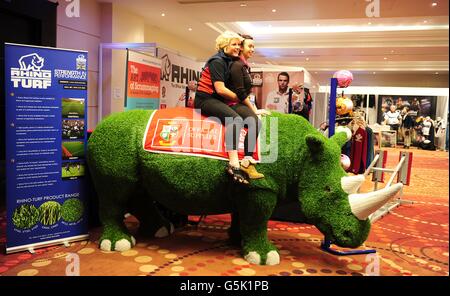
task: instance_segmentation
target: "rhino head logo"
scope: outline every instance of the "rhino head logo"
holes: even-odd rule
[[[26,71],[30,70],[35,71],[40,71],[40,70],[44,65],[44,58],[35,53],[33,53],[28,55],[22,56],[19,60],[20,70],[24,70]]]
[[[168,81],[169,81],[170,77],[171,69],[171,62],[167,54],[165,54],[161,59],[162,61],[161,76],[163,80]]]

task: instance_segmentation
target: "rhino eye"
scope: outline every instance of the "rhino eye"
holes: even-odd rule
[[[324,190],[327,192],[331,192],[331,190],[330,186],[326,185],[328,186],[325,186]]]

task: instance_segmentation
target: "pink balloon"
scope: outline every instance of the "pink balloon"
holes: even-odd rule
[[[346,155],[345,154],[341,154],[341,165],[346,172],[350,167],[351,163],[350,158]]]
[[[341,88],[345,88],[349,86],[353,80],[353,76],[351,72],[347,70],[340,70],[336,72],[335,72],[333,76],[333,78],[337,78],[338,82],[338,86]]]

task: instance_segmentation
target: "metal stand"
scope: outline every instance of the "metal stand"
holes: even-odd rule
[[[383,182],[383,172],[392,173],[391,177],[386,184],[386,187],[390,187],[396,176],[397,176],[397,182],[401,182],[405,185],[409,185],[409,179],[412,161],[412,153],[410,152],[401,151],[399,156],[400,160],[394,169],[384,168],[384,162],[380,161],[382,157],[386,157],[387,153],[383,153],[380,151],[376,151],[377,154],[372,162],[363,175],[366,176],[372,172],[373,174],[374,187],[374,191],[377,190],[378,182]],[[403,193],[403,188],[396,199],[392,201],[387,203],[377,211],[369,216],[371,223],[376,221],[381,218],[388,213],[393,209],[402,204],[413,204],[413,201],[407,200],[402,199]]]
[[[336,98],[338,82],[336,78],[331,78],[331,86],[329,106],[329,137],[333,136],[335,132],[336,112]],[[342,251],[338,251],[330,248],[332,242],[326,238],[325,238],[321,245],[321,249],[325,251],[334,255],[342,256],[349,255],[358,255],[363,254],[376,253],[376,250],[362,250]]]
[[[321,245],[321,249],[325,251],[334,255],[342,256],[349,255],[358,255],[365,254],[376,253],[376,250],[371,249],[367,250],[360,250],[342,251],[338,251],[330,248],[331,244],[332,243],[328,240],[324,240]]]

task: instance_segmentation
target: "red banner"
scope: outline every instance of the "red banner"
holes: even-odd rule
[[[160,69],[156,67],[149,65],[128,61],[128,77],[127,98],[159,98]]]
[[[201,115],[192,108],[171,108],[154,111],[150,118],[144,135],[143,144],[144,150],[156,153],[165,153],[206,157],[219,159],[228,160],[228,155],[225,148],[225,127],[220,123]],[[240,134],[238,154],[241,160],[244,156],[244,141],[247,130],[243,129]],[[259,137],[253,157],[256,161],[260,161],[259,144]]]

